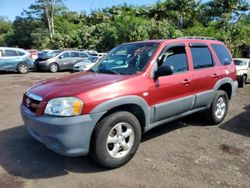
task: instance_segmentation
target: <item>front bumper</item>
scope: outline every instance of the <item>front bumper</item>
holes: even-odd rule
[[[49,64],[45,63],[36,62],[35,64],[35,68],[36,70],[47,71],[49,70],[49,66],[51,66]]]
[[[34,138],[45,145],[49,149],[53,151],[62,155],[69,156],[80,156],[87,155],[89,152],[91,136],[95,126],[98,121],[102,116],[105,112],[98,113],[78,116],[70,117],[57,117],[46,115],[41,116],[37,116],[33,113],[26,107],[23,105],[21,105],[21,112],[22,118],[26,126],[28,131],[31,135]]]

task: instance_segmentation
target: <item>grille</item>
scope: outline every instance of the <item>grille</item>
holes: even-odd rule
[[[24,94],[23,101],[23,105],[24,105],[29,109],[30,109],[31,112],[36,113],[37,108],[40,103],[40,101],[36,100],[33,99],[25,95]]]

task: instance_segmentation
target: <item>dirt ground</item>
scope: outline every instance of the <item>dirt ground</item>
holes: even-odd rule
[[[203,114],[196,114],[175,122],[167,124],[152,130],[144,135],[139,150],[133,159],[126,165],[120,168],[113,170],[106,170],[99,167],[88,157],[69,158],[58,155],[48,150],[41,144],[34,140],[27,132],[24,126],[20,115],[19,108],[22,98],[24,92],[31,84],[43,79],[65,75],[71,73],[31,73],[24,75],[8,73],[0,73],[0,188],[18,188],[20,187],[35,188],[88,187],[177,187],[195,187],[199,188],[208,187],[240,187],[238,188],[250,187],[250,84],[246,85],[245,88],[238,90],[237,96],[232,99],[230,106],[229,112],[223,123],[217,126],[208,126],[204,120]]]

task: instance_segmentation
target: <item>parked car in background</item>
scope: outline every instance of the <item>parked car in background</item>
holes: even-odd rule
[[[27,49],[27,50],[30,54],[30,58],[34,60],[35,61],[38,57],[38,51],[34,49]]]
[[[16,48],[0,47],[0,71],[15,71],[19,73],[24,74],[29,72],[29,70],[34,68],[34,64],[32,58],[31,60],[29,52],[22,49]]]
[[[79,51],[62,51],[64,52],[57,53],[53,52],[48,52],[48,54],[44,57],[48,57],[48,58],[48,59],[41,61],[36,62],[36,69],[38,70],[49,71],[54,73],[60,70],[69,70],[73,71],[73,68],[75,64],[81,60],[87,59],[90,57],[87,53]],[[50,58],[49,57],[53,53],[57,54],[56,55]]]
[[[63,51],[61,50],[43,50],[39,52],[38,53],[38,57],[35,61],[35,64],[40,61],[43,61],[56,56],[57,55]]]
[[[235,58],[234,60],[236,67],[237,75],[239,86],[240,87],[244,87],[244,84],[249,81],[250,81],[250,58]]]
[[[68,156],[78,156],[90,154],[93,160],[108,168],[116,168],[126,163],[134,156],[141,142],[142,134],[160,125],[168,126],[166,123],[191,114],[202,111],[206,116],[208,123],[212,125],[221,123],[226,116],[229,106],[229,100],[235,95],[238,85],[235,66],[230,53],[225,45],[220,41],[203,38],[196,39],[187,37],[180,39],[143,41],[124,44],[115,48],[88,71],[81,74],[73,74],[65,77],[53,79],[36,84],[27,90],[23,97],[21,112],[23,120],[31,136],[45,145],[50,149],[60,154]]]
[[[88,59],[82,60],[78,62],[74,65],[73,70],[74,72],[85,71],[89,70],[91,68],[97,63],[99,59],[100,59],[102,58],[97,56],[93,56],[89,58]]]

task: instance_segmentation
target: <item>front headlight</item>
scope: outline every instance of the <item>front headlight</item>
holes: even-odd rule
[[[73,97],[61,97],[63,98],[59,98],[51,99],[48,103],[45,109],[45,114],[57,116],[73,116],[80,115],[83,107],[83,101],[77,98]]]

